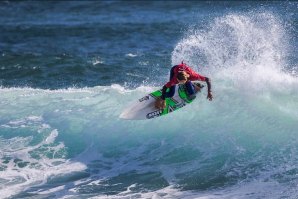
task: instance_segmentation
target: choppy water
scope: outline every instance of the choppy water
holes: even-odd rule
[[[112,1],[96,2],[92,1],[58,2],[14,2],[6,1],[0,3],[0,112],[0,198],[208,198],[212,199],[231,198],[297,198],[298,170],[298,117],[297,14],[298,2],[120,2]],[[119,114],[132,101],[160,87],[167,80],[171,65],[179,63],[182,59],[202,74],[212,78],[215,100],[209,103],[203,95],[190,105],[168,116],[148,121],[128,121],[119,119]]]

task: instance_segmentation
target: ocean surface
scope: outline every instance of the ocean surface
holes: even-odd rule
[[[254,199],[298,199],[298,2],[292,1],[207,1],[27,1],[0,1],[0,198],[65,198],[70,199],[93,198],[143,198]],[[190,105],[167,116],[145,121],[122,120],[118,116],[127,106],[148,93],[161,87],[168,80],[170,67],[183,61],[201,74],[210,77],[212,81],[214,99],[211,103],[206,98],[206,90]]]

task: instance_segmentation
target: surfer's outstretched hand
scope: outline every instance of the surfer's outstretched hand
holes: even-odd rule
[[[207,99],[209,99],[209,101],[212,101],[213,97],[211,90],[209,93],[208,91]]]
[[[158,109],[164,109],[166,106],[166,101],[160,98],[158,98],[155,102],[155,107]]]

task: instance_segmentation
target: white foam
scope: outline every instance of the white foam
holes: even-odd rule
[[[49,136],[45,139],[44,144],[49,144],[53,143],[58,135],[58,133],[57,129],[56,129],[52,131]]]
[[[48,194],[60,191],[64,189],[65,189],[65,185],[61,185],[63,186],[58,186],[54,188],[46,190],[47,191],[39,191],[41,190],[37,191],[30,192],[28,193],[32,193],[35,194],[33,193],[38,194],[36,193],[41,194]]]
[[[6,126],[15,127],[26,127],[28,124],[37,123],[41,121],[42,121],[42,117],[40,116],[29,116],[23,119],[20,119],[11,121],[7,124],[6,125]]]
[[[137,57],[138,55],[137,54],[129,53],[124,56],[131,57]]]
[[[148,78],[146,76],[138,74],[131,73],[127,73],[125,74],[129,76],[137,77]]]
[[[59,175],[63,175],[74,172],[81,171],[86,169],[86,165],[79,162],[71,161],[63,158],[61,154],[65,149],[64,143],[55,143],[56,138],[60,133],[55,129],[51,130],[50,125],[44,123],[44,119],[40,116],[35,116],[31,115],[23,119],[13,120],[2,126],[2,128],[9,128],[13,125],[17,128],[21,128],[23,124],[31,128],[37,125],[37,133],[45,135],[45,138],[40,142],[34,145],[31,144],[34,135],[25,137],[15,137],[8,139],[0,138],[1,151],[0,156],[1,159],[8,159],[8,161],[0,163],[1,167],[6,168],[4,172],[0,172],[0,177],[3,181],[0,186],[0,198],[10,197],[17,194],[22,191],[23,191],[34,185],[40,185],[44,183],[51,177]],[[63,187],[59,187],[50,190],[42,191],[42,193],[49,193],[63,189]],[[39,153],[39,149],[50,152],[54,155],[50,159],[46,153]],[[39,158],[34,157],[30,154],[37,152],[39,154]],[[19,166],[19,164],[23,164],[23,166]]]
[[[103,64],[104,63],[103,59],[97,56],[97,57],[92,58],[89,62],[90,64],[91,62],[93,66],[100,64]]]
[[[92,63],[94,65],[105,63],[103,61],[97,60]]]
[[[22,169],[7,169],[4,175],[1,175],[1,178],[8,180],[8,182],[14,182],[15,179],[22,178],[23,180],[19,182],[12,183],[12,184],[8,183],[3,187],[1,187],[0,197],[3,198],[15,195],[20,192],[25,190],[31,186],[36,185],[40,185],[46,183],[47,179],[50,177],[74,172],[79,171],[86,169],[86,165],[79,163],[74,162],[74,163],[67,161],[60,165],[54,166],[51,165],[51,161],[42,160],[40,168],[32,168],[26,167]]]
[[[90,198],[99,199],[106,199],[111,198],[115,199],[122,198],[149,198],[154,199],[158,198],[169,199],[175,198],[186,199],[239,199],[256,198],[260,198],[264,197],[269,198],[276,199],[280,198],[280,194],[286,191],[286,187],[281,188],[279,184],[275,182],[266,182],[254,181],[250,183],[245,183],[238,185],[233,186],[223,189],[214,190],[208,191],[182,191],[178,189],[174,188],[174,186],[169,186],[159,190],[150,192],[132,193],[128,190],[120,193],[116,195],[99,195]],[[135,183],[128,187],[135,187]]]

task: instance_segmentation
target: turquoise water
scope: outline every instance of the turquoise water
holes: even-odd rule
[[[296,198],[298,178],[298,137],[298,98],[296,17],[297,2],[254,3],[250,2],[225,2],[216,4],[201,2],[153,2],[145,4],[134,2],[111,2],[99,3],[89,2],[28,3],[24,2],[2,2],[1,10],[7,14],[1,16],[1,57],[0,62],[2,86],[0,90],[0,198],[205,198],[226,198]],[[183,60],[196,70],[212,79],[214,99],[211,103],[206,98],[206,90],[191,104],[167,116],[145,121],[120,120],[119,115],[128,105],[146,94],[159,88],[167,80],[170,67]],[[19,9],[18,13],[8,12]]]

